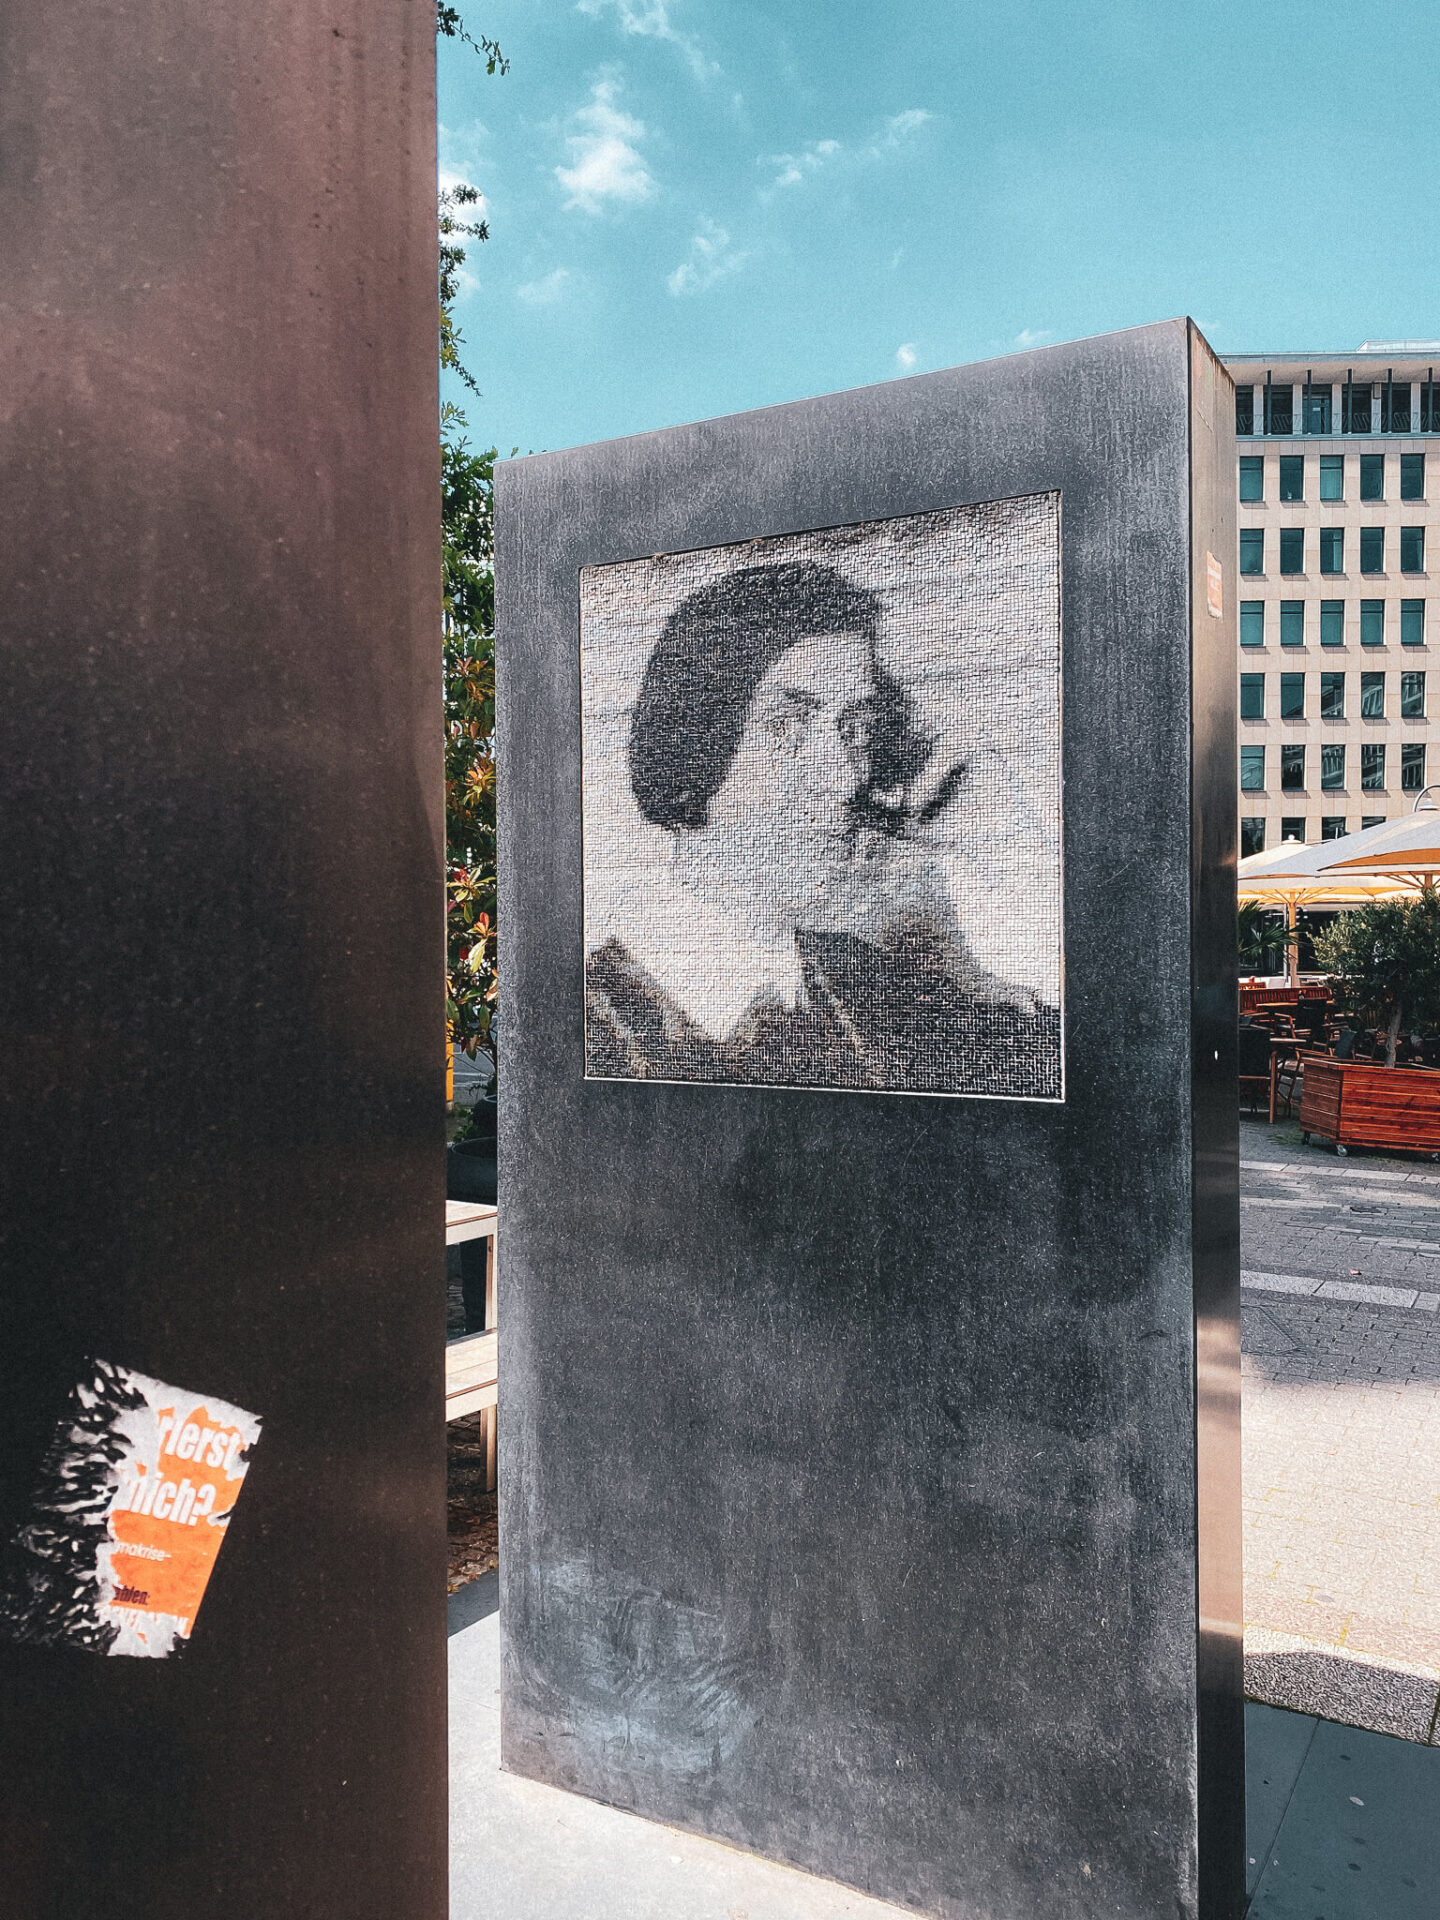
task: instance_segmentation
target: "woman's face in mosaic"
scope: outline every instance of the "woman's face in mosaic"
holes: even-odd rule
[[[852,802],[868,777],[875,688],[871,640],[857,632],[813,635],[797,642],[770,669],[756,690],[733,762],[707,813],[715,844],[744,866],[746,885],[773,905],[799,909],[815,898],[848,854]]]

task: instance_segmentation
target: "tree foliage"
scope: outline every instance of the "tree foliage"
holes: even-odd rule
[[[458,407],[446,402],[440,416],[441,447],[447,931],[447,1036],[473,1058],[483,1049],[493,1061],[496,993],[496,817],[493,526],[492,480],[496,449],[473,452],[466,439],[466,417]],[[440,363],[478,396],[479,388],[464,361],[453,309],[468,243],[488,239],[487,222],[466,216],[481,202],[479,189],[462,182],[438,194]],[[508,65],[495,41],[471,36],[456,8],[437,1],[437,33],[464,41],[486,59],[488,74],[506,73]]]
[[[1394,1066],[1396,1045],[1403,1021],[1427,1029],[1440,1021],[1440,893],[1428,887],[1417,898],[1369,903],[1340,915],[1331,927],[1315,936],[1315,948],[1322,967],[1330,973],[1338,1007],[1358,1020],[1384,1027],[1387,1033],[1386,1065]]]
[[[1277,949],[1283,954],[1286,944],[1286,930],[1283,910],[1277,919],[1275,908],[1260,903],[1247,901],[1238,905],[1237,954],[1242,971],[1256,973],[1269,972],[1268,961]]]

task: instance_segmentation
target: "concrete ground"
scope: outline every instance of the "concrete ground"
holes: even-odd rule
[[[1423,1743],[1435,1742],[1440,1691],[1440,1168],[1424,1160],[1349,1156],[1302,1145],[1297,1127],[1242,1124],[1242,1256],[1246,1685],[1253,1698]]]

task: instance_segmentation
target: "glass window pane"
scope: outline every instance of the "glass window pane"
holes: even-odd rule
[[[1305,817],[1284,816],[1281,821],[1281,842],[1291,841],[1303,844],[1305,838]]]
[[[1254,433],[1254,386],[1238,386],[1236,390],[1236,435],[1249,435]]]
[[[1372,429],[1373,410],[1372,405],[1372,385],[1367,382],[1354,382],[1342,391],[1342,431],[1368,434]]]
[[[1384,644],[1384,621],[1385,601],[1378,599],[1366,599],[1361,601],[1361,646],[1379,646]]]
[[[1361,674],[1361,715],[1365,718],[1384,718],[1384,692],[1385,676],[1383,672],[1366,672]]]
[[[1240,534],[1240,574],[1261,574],[1264,569],[1264,528],[1256,529],[1241,529]]]
[[[1304,691],[1305,677],[1303,673],[1283,673],[1280,678],[1280,713],[1282,719],[1304,718]]]
[[[1378,501],[1384,498],[1383,476],[1384,472],[1384,456],[1380,454],[1361,454],[1360,459],[1360,497],[1362,501]]]
[[[1344,673],[1329,672],[1321,674],[1321,718],[1344,719],[1344,700],[1345,678]]]
[[[1384,557],[1384,527],[1372,527],[1362,529],[1360,535],[1360,570],[1362,574],[1375,574],[1383,571]]]
[[[1299,791],[1304,789],[1305,748],[1303,744],[1283,744],[1280,750],[1281,760],[1281,791]]]
[[[1411,573],[1424,571],[1424,526],[1408,526],[1400,529],[1400,567],[1402,572]]]
[[[1401,472],[1400,496],[1402,500],[1423,500],[1425,496],[1425,456],[1423,452],[1416,454],[1403,454],[1400,463]]]
[[[1242,791],[1258,791],[1264,789],[1264,762],[1265,750],[1263,746],[1241,746],[1240,751],[1240,785]]]
[[[1242,647],[1261,647],[1264,643],[1264,603],[1260,601],[1243,601],[1240,610],[1240,643]]]
[[[1304,497],[1304,456],[1281,456],[1279,460],[1279,486],[1278,497],[1283,502],[1301,502]]]
[[[1425,603],[1423,599],[1404,599],[1401,603],[1401,643],[1407,646],[1418,646],[1424,644],[1424,613]]]
[[[1344,456],[1322,456],[1320,460],[1319,495],[1321,501],[1338,502],[1344,499]]]
[[[1282,646],[1302,646],[1304,642],[1304,601],[1282,601],[1280,612],[1280,638]]]
[[[1363,830],[1383,824],[1386,818],[1385,814],[1367,814],[1362,817],[1361,826]]]
[[[1264,497],[1263,482],[1264,461],[1262,456],[1242,456],[1239,461],[1239,499],[1243,502],[1262,502]]]
[[[1385,747],[1383,743],[1361,745],[1361,785],[1364,790],[1379,790],[1385,787]]]
[[[1327,600],[1321,602],[1321,645],[1338,647],[1344,644],[1344,601]]]
[[[1328,434],[1332,432],[1332,385],[1311,383],[1303,392],[1303,430],[1308,434]]]
[[[1408,743],[1401,746],[1401,786],[1404,791],[1418,791],[1425,786],[1425,767],[1426,749],[1424,743]]]
[[[1264,675],[1260,673],[1242,673],[1240,680],[1240,718],[1245,719],[1262,719],[1264,715]]]
[[[1336,840],[1345,837],[1346,831],[1346,822],[1344,816],[1324,816],[1321,822],[1321,835],[1322,841]]]
[[[1279,539],[1280,551],[1280,571],[1282,575],[1295,575],[1303,572],[1304,547],[1304,528],[1288,528],[1281,530]]]
[[[1409,382],[1391,381],[1382,386],[1382,430],[1397,433],[1409,433],[1411,429],[1411,388]]]
[[[1327,528],[1320,531],[1320,570],[1322,574],[1338,574],[1344,571],[1344,530],[1340,528]]]
[[[1242,816],[1240,822],[1240,850],[1242,859],[1265,850],[1265,820],[1263,816]]]
[[[1263,389],[1267,413],[1265,428],[1267,433],[1288,435],[1294,431],[1293,412],[1293,385],[1272,384]]]
[[[1339,743],[1327,744],[1321,746],[1321,789],[1330,790],[1343,789],[1345,784],[1345,745]]]
[[[1401,717],[1406,718],[1423,718],[1425,714],[1425,673],[1421,671],[1407,671],[1401,674]]]

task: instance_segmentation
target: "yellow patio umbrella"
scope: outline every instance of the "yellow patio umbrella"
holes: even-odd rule
[[[1292,987],[1298,984],[1298,954],[1296,940],[1297,909],[1302,906],[1314,908],[1353,906],[1365,900],[1394,894],[1400,884],[1392,874],[1342,873],[1335,871],[1334,855],[1341,842],[1310,843],[1288,842],[1279,849],[1247,857],[1237,864],[1237,895],[1239,899],[1285,909],[1288,978]],[[1346,852],[1406,826],[1413,815],[1344,837]]]
[[[1341,886],[1358,884],[1398,891],[1433,887],[1440,876],[1440,812],[1428,787],[1419,795],[1413,812],[1341,841],[1328,843],[1325,850],[1330,856],[1320,873]]]

